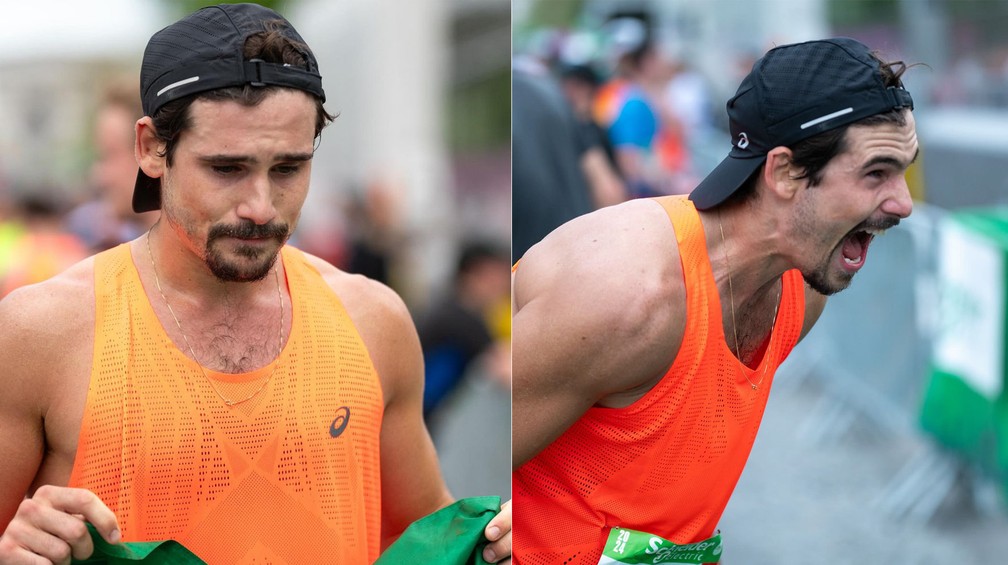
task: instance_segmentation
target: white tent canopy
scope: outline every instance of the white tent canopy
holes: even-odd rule
[[[104,0],[100,2],[85,2],[78,0],[47,0],[43,3],[1,0],[5,22],[4,31],[0,36],[0,63],[24,62],[33,60],[108,59],[139,58],[150,36],[170,21],[165,3],[157,0]]]

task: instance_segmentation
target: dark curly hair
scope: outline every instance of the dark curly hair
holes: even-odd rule
[[[788,146],[792,153],[792,162],[801,172],[795,179],[809,179],[809,186],[816,186],[821,183],[824,169],[831,160],[848,149],[846,132],[852,126],[871,126],[885,124],[906,125],[906,115],[904,109],[898,108],[867,117],[857,121],[821,133]],[[903,87],[901,78],[908,67],[903,61],[885,62],[874,51],[870,56],[879,63],[880,71],[885,87]],[[740,202],[756,196],[755,185],[764,167],[759,167],[728,200],[728,202]]]
[[[173,162],[173,153],[181,135],[191,127],[190,105],[197,100],[234,101],[246,106],[256,106],[269,95],[284,87],[270,85],[262,86],[242,85],[201,92],[175,100],[166,104],[152,116],[155,134],[158,140],[164,143],[164,152],[160,155],[166,157],[167,164],[171,166]],[[307,46],[286,37],[278,31],[278,26],[283,22],[267,22],[265,30],[247,37],[243,47],[243,55],[246,60],[260,59],[266,62],[285,64],[307,69],[307,61],[302,53],[307,50]],[[315,131],[316,139],[321,133],[322,129],[336,117],[325,110],[320,99],[314,96],[317,113]]]

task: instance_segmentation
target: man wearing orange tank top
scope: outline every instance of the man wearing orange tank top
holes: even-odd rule
[[[417,334],[403,302],[391,289],[285,245],[299,218],[306,197],[315,143],[330,120],[315,56],[289,22],[273,11],[251,3],[204,7],[153,35],[145,51],[140,80],[144,117],[137,121],[135,152],[139,167],[132,203],[136,213],[161,209],[160,219],[144,236],[81,262],[50,281],[20,289],[0,303],[0,362],[4,367],[0,400],[0,563],[63,563],[88,557],[94,549],[86,521],[108,542],[177,538],[210,563],[369,563],[412,522],[451,503],[422,414],[423,363]],[[487,560],[510,563],[510,504],[485,527]]]
[[[555,230],[527,252],[513,270],[513,482],[515,506],[515,562],[525,565],[658,562],[708,563],[720,560],[722,542],[716,526],[749,455],[776,368],[821,315],[827,296],[845,288],[864,263],[872,237],[911,214],[912,201],[903,175],[918,154],[912,99],[899,80],[906,65],[886,62],[855,39],[837,38],[775,47],[756,62],[727,106],[733,145],[729,155],[688,196],[634,200],[581,216]]]

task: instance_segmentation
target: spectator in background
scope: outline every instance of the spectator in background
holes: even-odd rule
[[[394,287],[391,270],[394,262],[394,252],[403,241],[401,222],[400,207],[395,194],[403,193],[384,179],[373,179],[364,188],[362,192],[351,192],[345,213],[349,226],[346,270],[352,273],[361,274]]]
[[[714,112],[716,105],[711,98],[710,87],[707,79],[683,54],[675,53],[670,55],[670,77],[664,90],[664,104],[679,125],[682,139],[689,162],[680,180],[685,185],[684,189],[673,191],[680,193],[689,192],[701,179],[696,177],[697,171],[709,171],[720,162],[725,142],[723,136],[714,126]]]
[[[542,62],[532,57],[525,56],[514,59],[512,72],[512,114],[520,118],[512,121],[512,257],[521,257],[525,251],[554,229],[569,220],[593,210],[591,194],[581,165],[580,144],[578,140],[578,126],[573,114],[561,91]]]
[[[620,18],[609,23],[610,42],[616,67],[616,75],[601,88],[595,102],[594,110],[595,118],[607,131],[616,151],[617,163],[633,197],[653,196],[674,192],[671,175],[686,169],[687,161],[682,138],[672,114],[663,108],[663,91],[669,77],[669,66],[664,54],[649,37],[643,22],[634,18]]]
[[[594,207],[599,208],[625,201],[627,193],[619,172],[614,148],[605,130],[596,122],[592,113],[592,106],[597,92],[602,83],[600,75],[590,64],[563,64],[560,71],[560,86],[578,122],[578,139],[580,143],[581,167],[590,186]]]
[[[158,217],[158,212],[135,213],[132,208],[132,195],[137,173],[137,164],[134,152],[134,125],[143,115],[139,95],[139,82],[134,78],[122,78],[111,83],[102,96],[96,114],[94,136],[96,158],[91,171],[91,182],[98,192],[96,197],[73,210],[67,217],[66,228],[78,237],[95,253],[136,238],[147,230]]]
[[[510,290],[510,268],[508,254],[501,246],[489,242],[473,241],[464,245],[459,258],[452,287],[417,323],[424,358],[425,376],[423,407],[425,418],[429,417],[452,392],[477,362],[483,361],[485,369],[492,378],[506,385],[510,383],[509,342],[501,337],[494,337],[491,318],[495,309],[502,301],[509,302]]]
[[[11,241],[7,250],[6,268],[0,276],[0,297],[5,296],[18,287],[41,282],[62,272],[88,255],[88,249],[77,237],[62,230],[62,214],[57,203],[58,199],[46,190],[28,190],[19,200],[19,219],[15,220],[20,228],[18,235]]]

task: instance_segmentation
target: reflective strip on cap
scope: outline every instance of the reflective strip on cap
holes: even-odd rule
[[[842,110],[837,111],[806,122],[800,125],[800,129],[805,129],[831,119],[854,112],[852,107],[849,107]]]
[[[166,86],[157,92],[155,96],[160,96],[165,92],[186,84],[192,83],[197,81],[201,78],[198,76],[194,76],[189,78],[174,82]]]

